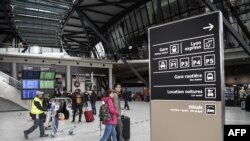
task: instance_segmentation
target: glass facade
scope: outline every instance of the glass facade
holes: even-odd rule
[[[148,27],[150,27],[158,24],[165,23],[184,18],[208,12],[209,10],[203,2],[202,0],[161,0],[161,10],[162,18],[160,19],[161,23],[156,23],[157,15],[157,0],[150,0],[137,8],[129,12],[118,20],[113,23],[106,31],[107,33],[106,35],[113,48],[116,48],[123,58],[128,59],[148,59],[147,34]],[[213,3],[217,8],[223,12],[223,16],[230,20],[230,22],[239,34],[243,36],[246,41],[248,41],[243,32],[239,26],[237,21],[228,6],[224,0],[214,0]],[[240,19],[245,25],[250,24],[249,21],[250,16],[249,13],[249,0],[231,0],[232,4],[236,9]],[[226,44],[224,48],[238,47],[238,44],[230,34],[226,30],[225,35]],[[132,50],[128,48],[132,46]],[[248,31],[250,27],[248,25]]]

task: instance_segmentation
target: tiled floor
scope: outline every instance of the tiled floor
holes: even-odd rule
[[[100,132],[98,127],[99,123],[98,119],[91,123],[81,122],[83,123],[71,123],[72,116],[70,120],[60,121],[60,129],[77,125],[73,135],[69,135],[67,131],[61,134],[54,138],[49,137],[45,138],[40,138],[38,129],[33,133],[29,135],[29,140],[36,141],[94,141],[98,141],[100,137]],[[23,141],[25,140],[23,136],[23,130],[29,128],[33,123],[29,117],[29,112],[28,111],[24,112],[4,112],[0,113],[0,141]],[[132,102],[128,104],[130,104],[131,110],[124,113],[131,118],[131,137],[130,141],[150,141],[150,110],[149,103],[143,102]],[[238,107],[226,107],[225,112],[226,110],[226,124],[250,124],[250,112],[246,112],[242,110]],[[97,106],[98,108],[100,104],[98,101]],[[50,130],[47,130],[46,133],[50,133]]]

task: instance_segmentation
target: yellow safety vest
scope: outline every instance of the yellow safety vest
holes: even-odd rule
[[[38,101],[42,107],[42,101],[37,97],[35,97],[32,102],[31,113],[31,114],[35,114],[38,115],[44,113],[44,111],[40,110],[35,106],[34,101]]]

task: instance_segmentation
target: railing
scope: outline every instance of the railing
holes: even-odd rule
[[[18,89],[19,90],[21,90],[21,82],[10,76],[6,74],[1,71],[0,72],[0,80],[2,80],[2,81],[7,83],[12,86]]]

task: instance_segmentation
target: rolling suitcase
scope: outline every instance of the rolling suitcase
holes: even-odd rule
[[[250,111],[250,95],[249,93],[246,97],[245,102],[245,109],[246,111]]]
[[[84,117],[85,115],[86,122],[90,122],[94,121],[94,118],[92,110],[88,110],[87,107],[84,112]]]
[[[121,118],[123,126],[122,134],[124,139],[126,140],[124,141],[128,141],[130,138],[130,118],[127,116],[122,115]]]

